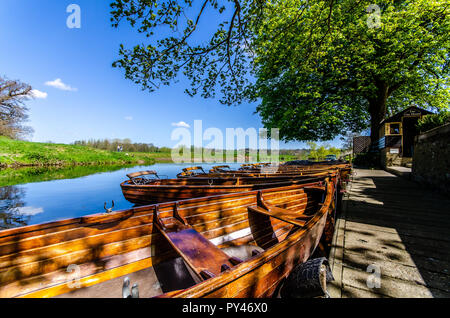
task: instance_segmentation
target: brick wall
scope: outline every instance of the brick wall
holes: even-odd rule
[[[418,182],[440,190],[447,193],[450,193],[450,124],[448,124],[428,131],[416,137],[415,142],[413,162],[412,173],[412,178]]]

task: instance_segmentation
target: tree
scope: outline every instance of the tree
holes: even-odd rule
[[[220,90],[222,103],[228,104],[239,103],[245,100],[249,82],[247,76],[249,72],[248,65],[251,61],[251,48],[252,26],[262,17],[265,4],[265,0],[203,0],[198,2],[191,0],[116,0],[111,3],[112,25],[117,28],[124,19],[141,34],[147,38],[151,38],[152,42],[137,45],[130,49],[121,44],[119,53],[121,58],[113,63],[113,66],[123,69],[126,77],[147,90],[153,91],[163,85],[169,85],[181,73],[191,81],[191,87],[186,89],[186,93],[192,96],[200,92],[201,96],[207,98],[216,96],[216,91]],[[211,21],[201,27],[213,29],[212,33],[207,40],[195,41],[195,36],[208,13]],[[168,37],[158,38],[159,31],[168,29],[172,32]],[[214,21],[215,25],[211,27],[210,22]]]
[[[314,1],[290,31],[284,33],[283,41],[270,42],[270,35],[282,26],[293,22],[288,17],[293,15],[296,9],[278,4],[266,10],[269,17],[259,30],[260,36],[254,44],[259,48],[255,62],[257,70],[256,95],[261,97],[262,101],[258,109],[267,128],[280,127],[280,134],[286,139],[311,139],[328,140],[345,131],[360,131],[370,124],[372,141],[378,141],[379,125],[389,111],[394,112],[407,107],[413,102],[422,107],[440,109],[447,107],[450,99],[448,70],[449,60],[449,1],[378,1],[381,17],[378,25],[373,25],[365,9],[370,7],[370,1],[352,1],[337,2],[325,10],[327,1]],[[282,11],[285,18],[278,18]]]
[[[310,142],[312,141],[308,142],[307,143],[307,144],[309,148],[309,152],[308,157],[313,159],[318,160],[319,158],[317,151],[318,145],[314,142]]]
[[[446,111],[448,112],[442,112],[438,114],[433,114],[427,115],[420,119],[416,125],[419,131],[422,133],[432,129],[438,127],[448,124],[450,124],[450,112]]]
[[[334,155],[337,157],[339,157],[341,153],[341,150],[335,147],[333,147],[326,143],[319,146],[314,142],[307,142],[309,149],[308,158],[310,158],[316,160],[325,160],[326,156],[329,155]]]
[[[282,140],[329,140],[345,131],[360,131],[370,126],[372,141],[377,141],[379,124],[389,112],[395,112],[413,104],[430,109],[447,109],[450,98],[449,83],[449,58],[450,8],[448,0],[429,1],[425,0],[380,0],[377,7],[367,0],[317,0],[233,1],[205,0],[196,6],[192,0],[186,0],[180,4],[174,1],[130,0],[115,0],[112,5],[113,25],[117,27],[124,18],[141,33],[152,39],[159,26],[168,26],[174,31],[179,29],[183,31],[158,40],[153,44],[138,45],[131,49],[120,48],[121,59],[113,65],[125,69],[125,76],[146,89],[153,90],[161,85],[169,85],[181,72],[191,80],[191,87],[186,91],[192,96],[200,90],[203,97],[215,97],[216,88],[220,86],[221,103],[234,104],[247,100],[260,102],[257,108],[266,129],[279,128]],[[215,31],[208,41],[196,43],[192,38],[208,8],[219,17]],[[184,18],[194,11],[194,19]]]
[[[25,105],[25,101],[31,98],[31,86],[16,80],[9,80],[3,77],[0,77],[0,135],[12,138],[18,138],[23,137],[29,134],[33,131],[31,127],[24,126],[23,123],[27,120],[28,116],[27,111],[29,110]]]

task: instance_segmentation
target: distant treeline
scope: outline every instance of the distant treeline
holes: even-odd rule
[[[94,148],[99,149],[112,151],[116,151],[120,146],[123,152],[137,152],[160,153],[166,153],[171,151],[171,149],[167,147],[158,147],[151,143],[134,143],[129,139],[112,139],[114,140],[105,139],[93,140],[83,140],[74,142],[74,145],[80,145]]]
[[[100,149],[112,151],[117,151],[118,147],[122,147],[124,152],[149,152],[153,153],[157,152],[166,153],[171,152],[171,148],[167,147],[158,147],[151,143],[133,143],[130,139],[126,138],[127,139],[102,139],[94,140],[96,139],[76,141],[72,144],[76,145],[80,145]],[[310,151],[306,149],[279,149],[279,155],[306,156]],[[194,151],[198,148],[190,146],[191,150]],[[250,152],[250,149],[244,149],[247,154]],[[269,148],[266,152],[270,155],[271,152]],[[233,150],[231,151],[237,152],[237,150]],[[253,151],[258,152],[257,149]]]
[[[318,145],[314,142],[308,142],[308,146],[311,148],[308,150],[307,157],[304,157],[304,159],[313,160],[323,160],[329,155],[335,155],[338,159],[342,151],[341,149],[334,147],[331,146],[327,144]]]
[[[101,139],[97,140],[91,139],[93,140],[81,141],[75,141],[74,144],[105,150],[113,151],[117,151],[118,147],[122,147],[122,152],[164,153],[171,153],[172,149],[167,147],[158,147],[151,143],[134,143],[129,139],[115,139],[111,140],[107,139]],[[282,149],[278,150],[280,157],[303,159],[322,160],[328,155],[333,154],[339,157],[341,150],[326,144],[320,146],[312,142],[308,142],[309,149]],[[261,152],[257,150],[253,150],[246,148],[248,149],[241,149],[240,151],[244,150],[246,156],[251,153],[258,154]],[[202,148],[196,148],[192,146],[190,147],[181,147],[178,149],[185,148],[190,148],[192,152],[201,152]],[[237,150],[228,150],[223,151],[224,155],[231,152],[237,155],[239,151]],[[269,156],[270,156],[272,151],[269,149],[263,152]],[[217,151],[222,151],[212,149],[211,153],[213,154]]]

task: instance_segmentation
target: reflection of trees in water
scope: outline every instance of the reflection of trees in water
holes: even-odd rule
[[[70,179],[82,177],[98,173],[107,172],[111,172],[122,169],[133,167],[137,165],[89,165],[85,166],[54,167],[30,167],[14,169],[14,168],[0,169],[0,186],[10,186],[35,182],[49,181],[53,180]]]
[[[21,226],[25,226],[29,223],[31,216],[29,215],[24,215],[19,212],[25,205],[23,200],[25,196],[25,189],[13,186],[0,187],[0,229],[7,229]]]

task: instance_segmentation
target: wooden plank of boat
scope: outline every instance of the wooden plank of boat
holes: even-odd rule
[[[64,297],[121,297],[120,282],[124,275],[139,277],[142,297],[152,297],[171,292],[173,297],[205,297],[209,296],[246,297],[268,297],[277,285],[297,263],[305,261],[316,247],[321,237],[332,201],[334,182],[328,182],[326,191],[319,181],[309,183],[261,190],[259,195],[267,205],[269,213],[278,212],[277,216],[251,211],[247,208],[258,206],[258,191],[223,195],[142,207],[106,214],[102,214],[9,230],[0,232],[0,297],[52,297],[60,295]],[[211,268],[197,263],[195,256],[186,257],[186,249],[178,244],[170,245],[175,239],[168,240],[155,224],[157,217],[168,228],[181,225],[196,231],[195,238],[215,255],[235,256],[226,249],[240,249],[242,263],[230,264],[221,260]],[[185,261],[191,259],[192,267],[197,270],[204,269],[201,282],[195,282],[191,276],[192,270],[187,270],[176,260],[181,257]],[[71,287],[74,283],[74,273],[67,272],[68,267],[75,264],[79,267],[78,288]],[[191,277],[192,283],[182,286],[176,285],[183,280],[178,275]],[[294,225],[290,223],[297,213],[297,220],[305,223]],[[256,248],[262,249],[260,254],[246,253]],[[263,286],[256,277],[265,279]],[[322,193],[326,193],[326,199],[321,201]],[[311,216],[308,221],[304,215]],[[139,273],[146,270],[145,275]]]

